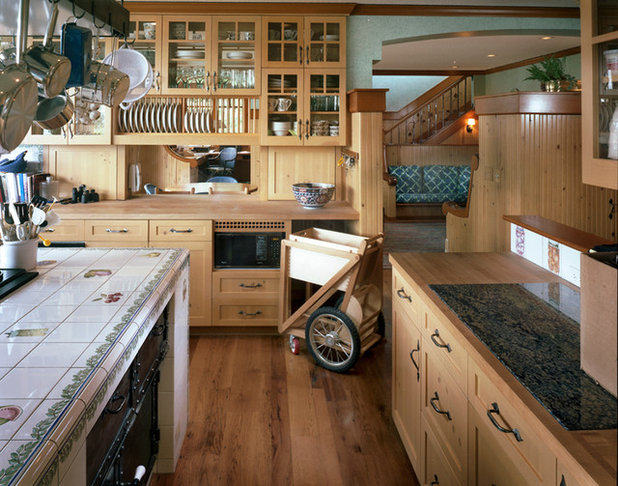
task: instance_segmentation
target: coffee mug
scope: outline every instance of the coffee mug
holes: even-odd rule
[[[277,110],[278,104],[278,99],[272,98],[270,98],[268,102],[270,111],[274,111]]]
[[[277,111],[288,111],[292,104],[292,100],[289,98],[279,98],[277,101]]]

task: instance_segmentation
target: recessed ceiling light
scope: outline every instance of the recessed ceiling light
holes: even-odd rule
[[[459,66],[458,65],[454,65],[453,64],[452,69],[459,69]]]
[[[540,39],[545,40],[549,40],[554,38],[551,36],[545,36]]]
[[[487,57],[496,57],[496,54],[488,54]]]

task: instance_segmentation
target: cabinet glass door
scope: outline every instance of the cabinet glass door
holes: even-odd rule
[[[614,41],[606,42],[598,45],[597,50],[597,54],[599,61],[598,65],[599,93],[597,100],[598,106],[599,133],[597,141],[598,144],[597,151],[599,158],[605,158],[618,159],[618,38]],[[610,131],[613,135],[610,141]]]
[[[197,17],[190,21],[180,18],[166,18],[163,45],[164,64],[165,68],[163,74],[165,93],[173,93],[204,94],[204,91],[210,91],[212,83],[210,42],[211,32],[211,19],[207,17]]]
[[[290,71],[263,70],[263,82],[266,87],[266,96],[262,96],[261,111],[267,113],[267,122],[262,124],[262,137],[263,143],[274,145],[297,145],[302,144],[302,137],[304,128],[302,124],[302,102],[300,97],[302,92],[302,69]]]
[[[265,40],[263,50],[263,65],[271,67],[292,67],[301,66],[303,62],[302,41],[303,43],[302,18],[273,18],[265,17],[263,28]]]
[[[343,120],[341,114],[345,112],[341,104],[345,103],[344,78],[341,70],[313,70],[305,72],[308,94],[305,99],[306,121],[305,129],[309,129],[307,143],[322,145],[334,145],[339,143],[340,135],[345,133],[345,127],[341,127]]]
[[[259,76],[256,80],[256,74],[259,70],[260,65],[259,58],[260,26],[259,18],[249,19],[245,18],[241,21],[236,18],[222,17],[224,18],[215,18],[214,23],[216,39],[214,56],[217,60],[218,69],[214,69],[214,91],[225,93],[259,93]]]
[[[305,54],[306,64],[310,67],[326,66],[335,67],[345,67],[344,61],[345,21],[336,20],[330,21],[325,21],[322,19],[307,19],[307,26],[305,29],[305,40],[306,50]]]
[[[135,15],[130,18],[132,19],[129,25],[129,41],[132,42],[131,48],[143,54],[149,62],[153,70],[155,77],[152,90],[160,94],[160,77],[161,69],[160,48],[162,32],[161,18],[156,16],[152,17]]]

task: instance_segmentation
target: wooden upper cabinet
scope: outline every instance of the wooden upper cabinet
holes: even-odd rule
[[[302,17],[268,16],[263,18],[262,25],[263,30],[262,61],[264,67],[277,68],[307,67],[311,68],[324,67],[345,67],[345,37],[346,17]]]
[[[618,119],[618,31],[614,29],[618,21],[618,7],[615,0],[580,0],[581,20],[582,108],[582,178],[584,183],[618,190],[618,149],[610,152],[610,126],[615,112]]]
[[[143,54],[148,60],[153,70],[154,79],[152,88],[149,94],[161,94],[162,51],[163,23],[161,16],[143,15],[134,15],[132,14],[130,18],[129,31],[129,41],[133,49]]]

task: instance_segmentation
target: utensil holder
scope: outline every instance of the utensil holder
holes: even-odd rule
[[[34,239],[19,241],[4,241],[0,249],[0,268],[13,269],[21,268],[19,269],[31,270],[37,267],[37,260],[38,238]]]

